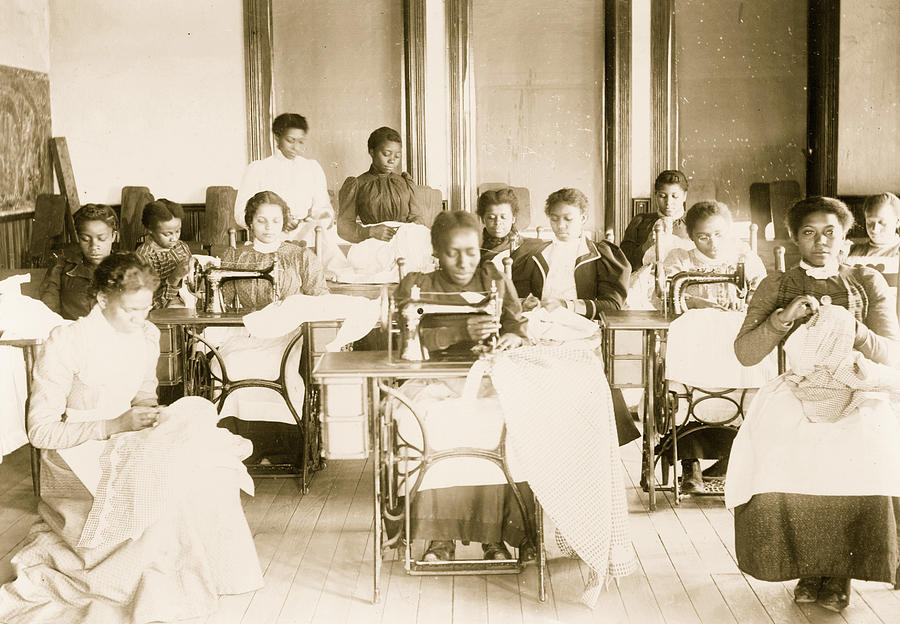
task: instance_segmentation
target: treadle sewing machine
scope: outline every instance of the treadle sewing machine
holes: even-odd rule
[[[745,266],[743,262],[738,262],[733,273],[725,273],[701,270],[683,271],[666,278],[667,287],[664,307],[664,311],[667,316],[671,314],[680,315],[687,310],[686,299],[686,288],[691,285],[722,283],[730,283],[735,285],[737,289],[737,297],[742,300],[747,298],[748,286],[745,273]]]
[[[471,315],[487,315],[499,323],[501,312],[501,303],[496,282],[492,282],[490,291],[479,300],[472,302],[460,302],[460,293],[422,293],[418,286],[412,286],[409,298],[398,303],[393,296],[389,297],[386,310],[382,308],[382,327],[392,328],[394,320],[399,329],[391,329],[391,338],[388,342],[388,355],[390,362],[398,360],[416,362],[431,360],[474,360],[481,353],[492,350],[498,339],[496,332],[483,343],[472,346],[467,327],[467,323]],[[393,336],[399,333],[399,354],[393,347]],[[453,349],[454,345],[463,345],[471,348]]]
[[[190,279],[186,279],[187,288],[198,298],[197,309],[199,314],[212,315],[220,315],[226,313],[226,308],[221,289],[223,283],[243,279],[263,279],[269,281],[272,285],[272,300],[277,301],[281,300],[279,283],[280,269],[278,257],[276,255],[271,266],[261,270],[225,265],[209,265],[204,268],[198,261],[194,260]],[[236,303],[235,308],[240,307]]]

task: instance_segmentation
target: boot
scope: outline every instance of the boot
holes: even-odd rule
[[[700,467],[700,463],[698,459],[686,459],[682,461],[682,473],[681,490],[686,493],[693,492],[704,492],[705,488]]]

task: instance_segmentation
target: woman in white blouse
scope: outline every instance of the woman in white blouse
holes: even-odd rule
[[[312,247],[314,243],[314,229],[318,224],[327,229],[334,223],[334,212],[329,198],[325,174],[321,166],[316,160],[305,158],[302,154],[309,127],[307,120],[299,114],[283,113],[275,118],[272,128],[277,148],[271,157],[249,163],[235,201],[234,215],[237,225],[244,226],[244,211],[248,200],[260,191],[272,191],[284,199],[290,208],[293,223],[289,230],[289,239],[304,240]]]

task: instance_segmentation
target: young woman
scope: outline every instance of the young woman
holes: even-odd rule
[[[372,132],[368,139],[367,146],[371,161],[369,170],[357,177],[346,180],[339,193],[338,235],[345,240],[356,244],[371,237],[383,241],[390,241],[397,230],[385,222],[414,223],[423,223],[416,197],[416,185],[407,173],[398,173],[397,169],[402,157],[402,145],[399,133],[391,128],[381,127]]]
[[[159,279],[135,254],[115,254],[102,261],[93,273],[96,303],[87,316],[53,331],[36,360],[27,432],[32,445],[41,449],[41,498],[36,509],[40,517],[12,562],[18,578],[0,588],[0,621],[10,624],[41,624],[47,622],[119,622],[125,624],[180,620],[210,615],[216,608],[219,595],[250,592],[263,585],[258,559],[240,501],[241,458],[250,452],[249,443],[216,427],[213,405],[198,398],[181,400],[213,411],[210,419],[196,413],[181,414],[183,426],[176,430],[173,409],[157,407],[155,370],[159,354],[159,331],[146,320]],[[201,447],[204,465],[190,465]]]
[[[488,293],[492,283],[496,284],[502,301],[502,312],[498,324],[489,316],[473,315],[467,321],[464,335],[456,336],[449,348],[466,349],[495,333],[499,334],[498,349],[515,348],[523,343],[525,320],[521,314],[521,307],[510,282],[490,263],[480,264],[480,229],[477,221],[470,213],[449,211],[438,214],[431,231],[432,243],[440,268],[432,273],[409,273],[399,284],[395,297],[399,301],[409,297],[412,287],[418,286],[422,293],[440,293],[452,298],[459,293],[471,292]],[[412,522],[414,537],[431,540],[424,555],[426,561],[448,560],[454,557],[456,540],[481,542],[486,559],[505,559],[511,557],[505,543],[520,547],[527,538],[520,511],[508,485],[467,485],[421,490],[414,500]],[[457,397],[462,389],[454,384],[455,379],[423,382],[408,382],[403,388],[405,394],[414,399],[426,395],[445,398]],[[530,490],[522,483],[526,501],[531,499]],[[486,419],[497,415],[485,413],[471,416]]]
[[[251,197],[262,191],[271,191],[278,194],[290,208],[289,218],[285,222],[288,238],[298,241],[303,240],[312,248],[315,243],[314,229],[318,224],[327,230],[334,222],[334,213],[328,192],[326,177],[321,165],[315,160],[304,157],[304,146],[310,128],[306,117],[293,113],[282,113],[275,118],[272,128],[277,148],[270,157],[250,163],[244,175],[235,201],[234,214],[236,224],[250,228],[251,223],[245,223],[245,208]]]
[[[153,267],[161,281],[160,287],[154,297],[154,308],[160,308],[183,304],[178,295],[183,279],[189,272],[192,255],[188,245],[180,239],[184,213],[181,205],[166,199],[161,199],[148,203],[143,209],[142,220],[146,233],[145,241],[134,251],[138,256]]]
[[[297,294],[316,296],[327,294],[322,266],[316,255],[306,245],[286,239],[290,211],[284,200],[274,192],[264,191],[256,194],[246,203],[245,218],[250,225],[251,243],[235,248],[228,248],[222,258],[223,266],[261,270],[270,267],[277,256],[279,292],[282,298]],[[253,440],[254,454],[248,463],[256,463],[266,458],[273,463],[276,456],[295,457],[294,447],[299,443],[295,419],[279,394],[264,388],[244,388],[228,395],[221,411],[224,425],[234,432]],[[277,338],[263,339],[250,336],[245,329],[216,328],[215,335],[228,373],[232,379],[256,378],[277,379],[280,362],[285,348],[296,332]],[[222,287],[223,299],[230,307],[237,297],[242,311],[249,312],[265,307],[273,301],[271,283],[260,278],[225,282]],[[303,397],[303,381],[297,373],[290,378],[291,396]],[[299,370],[292,362],[291,371]]]
[[[851,578],[896,583],[900,562],[900,466],[896,460],[900,441],[896,411],[885,394],[871,393],[865,401],[843,412],[832,403],[842,390],[841,384],[818,389],[816,405],[832,412],[826,421],[808,417],[800,386],[789,375],[776,378],[759,391],[734,443],[726,485],[726,506],[734,508],[736,552],[740,569],[759,579],[777,582],[800,577],[794,593],[796,602],[817,602],[827,609],[839,611],[849,604]],[[744,366],[759,362],[787,337],[788,370],[793,372],[810,347],[825,348],[826,360],[843,338],[866,360],[895,367],[900,366],[900,329],[884,278],[873,268],[840,264],[839,258],[853,218],[848,208],[836,198],[812,197],[797,202],[788,213],[788,229],[801,254],[801,263],[782,274],[765,277],[754,295],[733,349]],[[821,337],[820,345],[801,345],[800,357],[793,349],[793,333],[824,305],[848,310],[848,330]]]
[[[478,199],[476,212],[484,225],[482,237],[481,262],[491,261],[502,271],[502,259],[506,257],[517,258],[527,249],[522,245],[525,240],[517,231],[516,224],[519,209],[518,200],[514,191],[510,188],[503,188],[483,192]]]
[[[688,188],[687,178],[682,172],[675,170],[667,170],[658,175],[654,184],[654,199],[657,211],[637,214],[628,225],[621,241],[621,248],[631,264],[632,269],[637,270],[644,264],[645,255],[652,245],[652,232],[657,221],[661,219],[666,223],[667,229],[672,235],[681,239],[688,239],[683,219],[685,212],[686,195]]]
[[[563,306],[589,319],[597,319],[601,310],[616,310],[621,308],[626,298],[630,272],[630,266],[624,254],[615,246],[605,241],[595,242],[585,237],[583,227],[587,219],[588,201],[584,194],[576,189],[565,188],[552,193],[547,199],[545,209],[555,236],[555,241],[533,241],[513,263],[513,279],[520,298],[532,295],[540,300],[543,306],[551,310]]]

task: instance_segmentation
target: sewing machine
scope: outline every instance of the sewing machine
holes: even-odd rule
[[[399,354],[393,349],[393,335],[388,341],[388,361],[422,361],[434,359],[475,359],[479,350],[490,351],[499,337],[495,334],[483,343],[465,351],[451,350],[451,346],[472,342],[468,334],[467,321],[473,314],[488,315],[499,323],[501,311],[501,304],[496,282],[492,282],[491,289],[480,301],[469,303],[460,303],[460,293],[422,293],[419,287],[412,286],[409,298],[399,303],[390,296],[387,310],[383,310],[382,325],[387,328],[392,326],[395,320],[399,329],[390,332],[399,331]]]
[[[671,312],[678,316],[687,310],[685,299],[685,287],[695,284],[732,283],[737,287],[739,298],[746,300],[748,287],[745,272],[745,266],[743,262],[738,262],[734,273],[722,273],[710,271],[697,270],[680,272],[671,276],[666,279],[667,287],[664,308],[664,313],[668,316]]]
[[[260,270],[229,266],[224,264],[220,266],[208,265],[204,268],[195,259],[190,278],[186,280],[189,289],[198,297],[197,310],[200,314],[219,315],[225,313],[226,307],[222,296],[221,287],[224,282],[242,279],[265,279],[272,284],[273,292],[272,297],[274,301],[280,300],[279,274],[280,270],[279,261],[276,255],[270,267]]]

